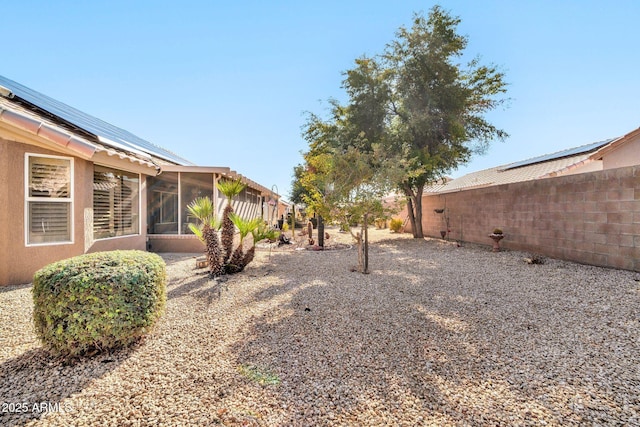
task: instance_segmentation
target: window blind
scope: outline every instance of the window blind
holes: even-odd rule
[[[71,186],[71,159],[28,155],[28,183],[26,191],[27,215],[27,244],[34,244],[62,242],[72,242],[71,228],[72,209]]]
[[[94,238],[96,239],[135,234],[139,232],[139,177],[135,174],[99,166],[95,166],[94,171],[93,192]]]

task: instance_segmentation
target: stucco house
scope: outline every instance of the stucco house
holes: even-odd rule
[[[601,162],[602,168],[604,170],[640,165],[640,127],[618,138],[617,138],[595,151],[590,157],[591,161]]]
[[[278,198],[272,191],[226,167],[197,166],[187,160],[130,133],[4,77],[0,76],[0,233],[0,285],[28,283],[36,270],[51,262],[88,252],[119,249],[136,249],[156,251],[189,252],[202,252],[202,245],[189,229],[188,223],[196,221],[188,214],[187,205],[197,196],[209,196],[214,202],[219,214],[227,201],[217,190],[215,184],[220,179],[241,179],[248,187],[234,200],[236,212],[245,218],[268,217],[267,201]]]

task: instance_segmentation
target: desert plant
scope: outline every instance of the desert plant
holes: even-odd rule
[[[266,224],[262,221],[256,228],[251,231],[253,239],[253,243],[251,248],[246,252],[244,258],[243,263],[245,266],[249,264],[254,259],[255,255],[256,244],[261,241],[267,239],[270,241],[276,241],[280,234],[280,232],[271,228]]]
[[[241,178],[236,180],[222,180],[217,183],[217,187],[227,198],[227,203],[223,212],[222,219],[221,244],[222,244],[222,263],[227,264],[232,254],[235,229],[232,221],[229,215],[233,212],[232,201],[233,198],[245,189],[246,185],[241,182]]]
[[[386,228],[387,222],[385,218],[376,218],[374,222],[377,229],[382,229]]]
[[[255,382],[263,386],[275,385],[279,385],[281,381],[277,374],[274,373],[268,368],[251,365],[243,364],[238,367],[238,372],[242,375],[250,380]]]
[[[238,245],[233,252],[228,263],[225,267],[227,272],[233,274],[242,271],[246,266],[245,261],[246,257],[243,251],[243,242],[247,235],[260,226],[264,221],[259,217],[252,220],[245,220],[235,213],[230,213],[230,218],[233,224],[238,228],[240,235],[240,240]],[[251,248],[255,248],[255,240]],[[252,256],[249,262],[254,258]]]
[[[33,280],[34,322],[36,334],[46,348],[54,354],[69,357],[81,356],[129,345],[148,333],[163,313],[166,303],[166,265],[158,255],[141,251],[111,251],[81,255],[48,265],[36,272]]]
[[[403,224],[403,223],[402,219],[398,218],[392,218],[390,222],[389,227],[392,232],[397,233],[401,231]]]
[[[202,197],[194,199],[187,207],[191,214],[200,221],[200,225],[189,224],[191,231],[198,236],[205,246],[205,251],[211,275],[215,277],[224,273],[220,244],[217,231],[220,227],[220,222],[215,216],[214,207],[210,198],[206,197]]]

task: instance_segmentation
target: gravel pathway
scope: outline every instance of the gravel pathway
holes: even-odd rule
[[[520,252],[491,253],[487,246],[457,245],[437,240],[418,240],[373,230],[369,275],[349,271],[356,262],[355,249],[320,252],[288,250],[261,250],[246,271],[221,282],[209,280],[190,255],[165,254],[170,278],[167,312],[155,331],[135,347],[69,365],[46,355],[33,336],[31,321],[32,306],[30,286],[0,288],[0,425],[82,426],[213,425],[283,426],[546,425],[640,425],[640,275],[548,259],[544,265],[526,265]],[[346,238],[336,234],[331,242]]]

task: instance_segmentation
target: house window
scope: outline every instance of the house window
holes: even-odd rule
[[[73,158],[27,154],[25,162],[26,166],[25,177],[26,186],[25,193],[25,202],[26,244],[31,245],[65,243],[73,243]]]
[[[162,191],[154,192],[154,197],[158,199],[158,204],[159,208],[158,215],[158,222],[161,224],[170,224],[177,223],[177,193],[164,192]]]
[[[147,187],[147,222],[149,234],[178,234],[178,174],[171,172],[165,172],[160,175],[155,177],[148,177],[146,181]]]
[[[93,227],[94,239],[98,239],[139,234],[139,174],[118,170],[96,165],[94,169],[93,190]]]
[[[201,172],[165,172],[158,176],[147,178],[148,234],[193,234],[188,225],[192,223],[197,224],[198,220],[191,215],[187,206],[199,197],[208,197],[213,200],[213,174]]]
[[[198,198],[203,197],[207,197],[213,201],[213,174],[209,173],[186,173],[180,173],[180,187],[181,201],[180,205],[181,213],[181,234],[193,234],[189,227],[189,223],[198,224],[199,222],[196,218],[191,215],[188,209],[188,205]]]

